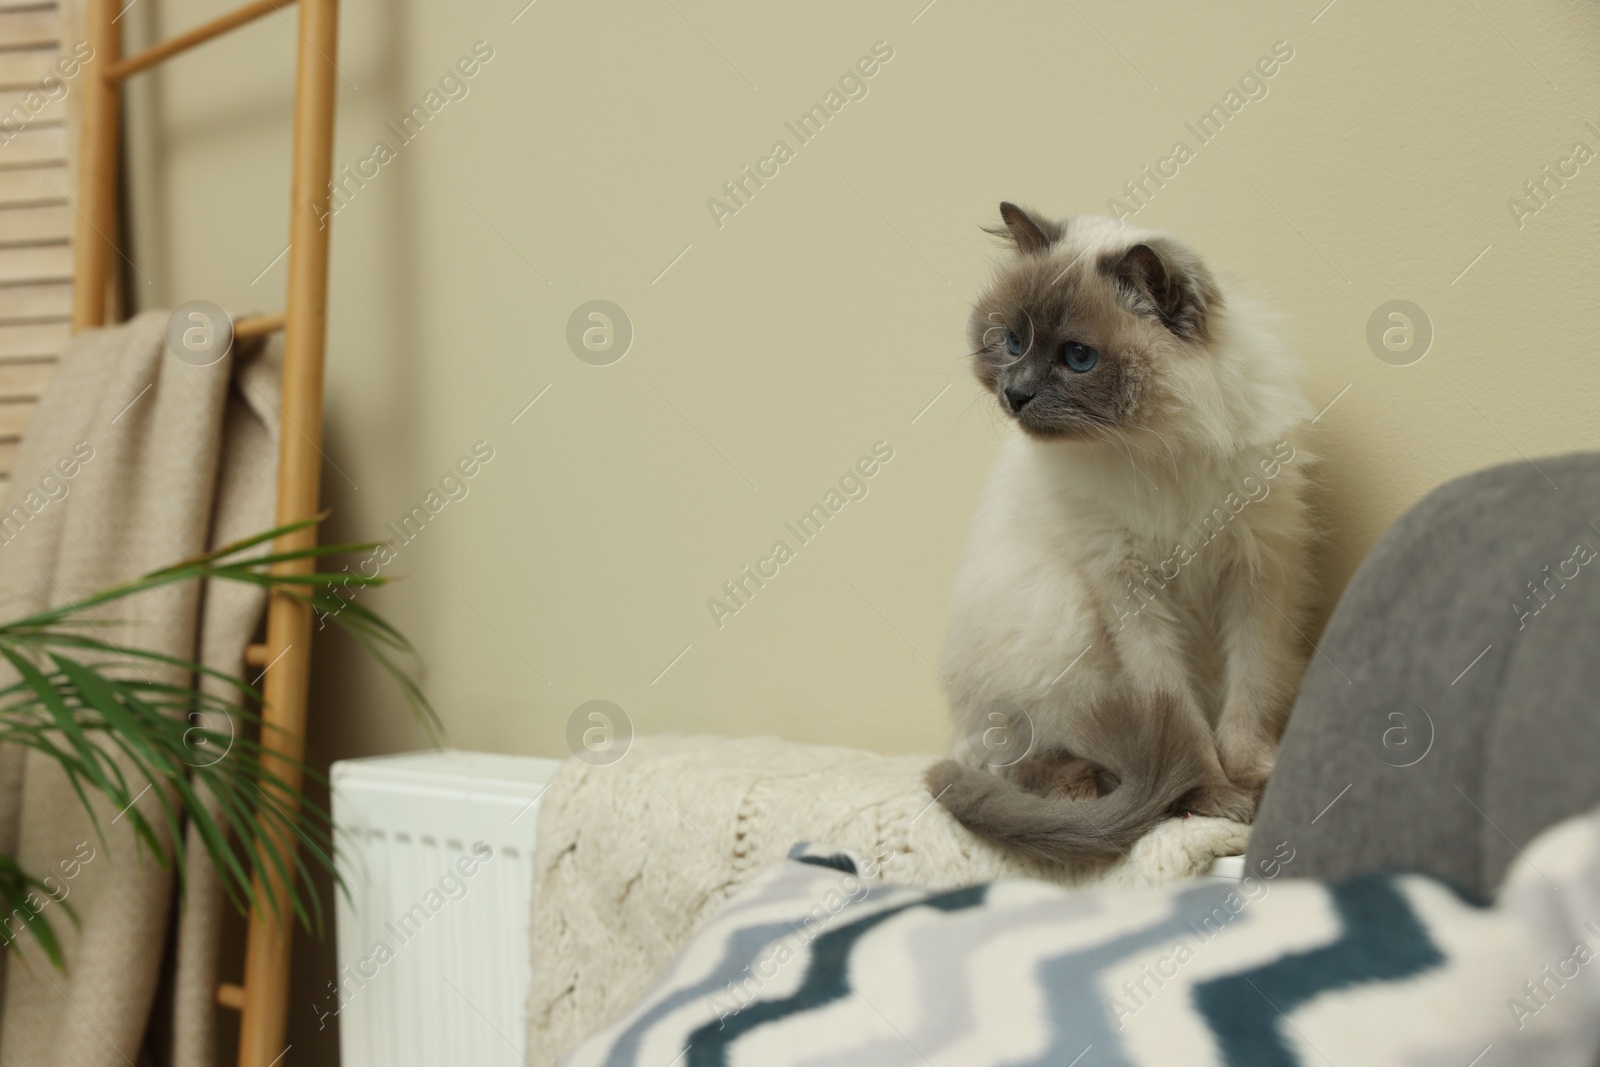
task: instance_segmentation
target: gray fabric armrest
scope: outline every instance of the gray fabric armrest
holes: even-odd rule
[[[1600,801],[1600,455],[1582,454],[1500,466],[1459,479],[1433,492],[1399,519],[1361,564],[1322,636],[1299,694],[1253,834],[1249,863],[1267,856],[1284,840],[1296,850],[1292,876],[1332,878],[1385,869],[1411,869],[1437,875],[1482,898],[1491,894],[1519,850],[1541,830]]]

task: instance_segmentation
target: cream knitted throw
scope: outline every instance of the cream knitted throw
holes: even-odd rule
[[[81,333],[70,341],[19,449],[0,532],[0,608],[13,618],[76,598],[271,527],[275,499],[281,337],[240,345],[221,361],[204,367],[182,362],[166,349],[167,312],[146,312],[125,324]],[[55,971],[27,936],[0,954],[0,1067],[120,1067],[139,1062],[165,968],[171,976],[170,1021],[160,1023],[173,1067],[208,1067],[216,1061],[218,959],[225,904],[220,884],[191,825],[186,890],[175,908],[173,872],[156,864],[109,801],[91,790],[98,830],[58,765],[35,750],[0,745],[0,848],[37,876],[58,875],[81,841],[92,856],[66,888],[79,923],[51,914],[68,963],[66,975]],[[90,611],[96,636],[237,673],[262,610],[264,593],[253,585],[184,583]],[[154,788],[139,794],[139,809],[164,834],[160,795]],[[147,664],[138,668],[145,677],[187,684],[188,677],[163,676]],[[214,696],[235,694],[208,678],[199,684]],[[206,725],[225,734],[231,726],[214,717]]]
[[[783,860],[795,842],[815,840],[878,858],[880,880],[920,886],[951,887],[1007,875],[1041,878],[1064,884],[1161,885],[1202,874],[1216,857],[1244,852],[1249,827],[1222,819],[1167,820],[1134,845],[1126,859],[1104,867],[1055,868],[1006,852],[967,831],[931,799],[921,779],[933,756],[886,756],[846,748],[802,744],[768,736],[745,738],[659,735],[637,737],[624,759],[603,768],[568,759],[542,798],[535,860],[531,934],[533,971],[529,1003],[528,1063],[547,1067],[586,1036],[626,1011],[699,926],[748,885],[751,875]]]

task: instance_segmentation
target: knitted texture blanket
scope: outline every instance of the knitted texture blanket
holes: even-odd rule
[[[971,834],[930,798],[921,778],[934,756],[887,756],[847,748],[803,744],[768,736],[742,738],[661,735],[636,737],[624,759],[603,767],[569,759],[541,800],[531,923],[532,978],[528,1010],[528,1063],[547,1067],[589,1034],[621,1017],[699,928],[800,841],[824,841],[870,859],[872,880],[943,889],[1007,876],[1042,879],[1064,885],[1160,886],[1203,874],[1216,857],[1244,852],[1249,827],[1222,819],[1171,819],[1160,824],[1114,863],[1062,867],[1023,857]]]
[[[148,311],[121,325],[79,333],[69,342],[18,451],[0,528],[0,607],[11,619],[67,602],[268,528],[274,515],[282,339],[238,345],[223,359],[203,367],[179,360],[167,349],[168,312]],[[174,871],[155,862],[113,804],[92,790],[87,793],[44,753],[20,743],[0,746],[0,852],[57,887],[77,918],[50,913],[69,968],[57,973],[27,936],[12,942],[22,916],[8,915],[8,950],[0,954],[0,1064],[4,1067],[122,1067],[137,1060],[154,1012],[170,1066],[195,1067],[216,1063],[219,967],[226,899],[194,825],[188,825],[184,886],[176,905]],[[181,583],[80,614],[99,639],[201,663],[214,672],[237,675],[266,598],[263,589],[241,583]],[[162,836],[169,833],[161,787],[139,792],[136,804]],[[190,677],[144,665],[137,672],[149,681],[188,685]],[[239,699],[224,680],[194,680],[209,696]],[[206,727],[231,738],[234,724],[218,712],[207,712]],[[194,766],[222,758],[194,748]],[[0,674],[0,687],[18,677],[8,665]],[[170,997],[156,995],[170,981]]]

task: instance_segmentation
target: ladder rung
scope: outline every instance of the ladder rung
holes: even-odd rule
[[[283,330],[285,323],[285,315],[259,316],[242,318],[233,324],[233,335],[236,340],[248,340]]]
[[[265,667],[268,662],[268,647],[264,642],[247,645],[244,658],[246,665],[256,667]]]
[[[233,983],[219,983],[216,992],[216,1000],[219,1005],[238,1011],[242,1011],[245,1003],[245,990],[241,985]]]
[[[117,82],[226,32],[291,4],[295,0],[254,0],[220,17],[107,67],[102,76],[109,82]]]

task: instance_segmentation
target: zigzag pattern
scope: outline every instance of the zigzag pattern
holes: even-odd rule
[[[1553,962],[1576,959],[1573,942],[1595,935],[1575,924],[1600,909],[1600,819],[1590,815],[1536,840],[1492,908],[1475,907],[1441,884],[1416,876],[1368,876],[1328,887],[1300,881],[1193,884],[1168,890],[1095,892],[1011,879],[943,892],[866,884],[853,856],[801,846],[698,935],[635,1010],[562,1061],[574,1067],[958,1067],[1094,1067],[1184,1064],[1238,1064],[1286,1067],[1314,1064],[1562,1064],[1591,1067],[1600,1044],[1600,969],[1540,982]]]
[[[1284,1039],[1280,1024],[1293,1010],[1323,994],[1365,983],[1393,981],[1415,975],[1446,962],[1390,877],[1366,876],[1333,887],[1330,892],[1344,927],[1339,941],[1325,947],[1292,954],[1250,970],[1197,985],[1193,994],[1200,1010],[1207,1016],[1229,1062],[1292,1067],[1300,1062]]]

